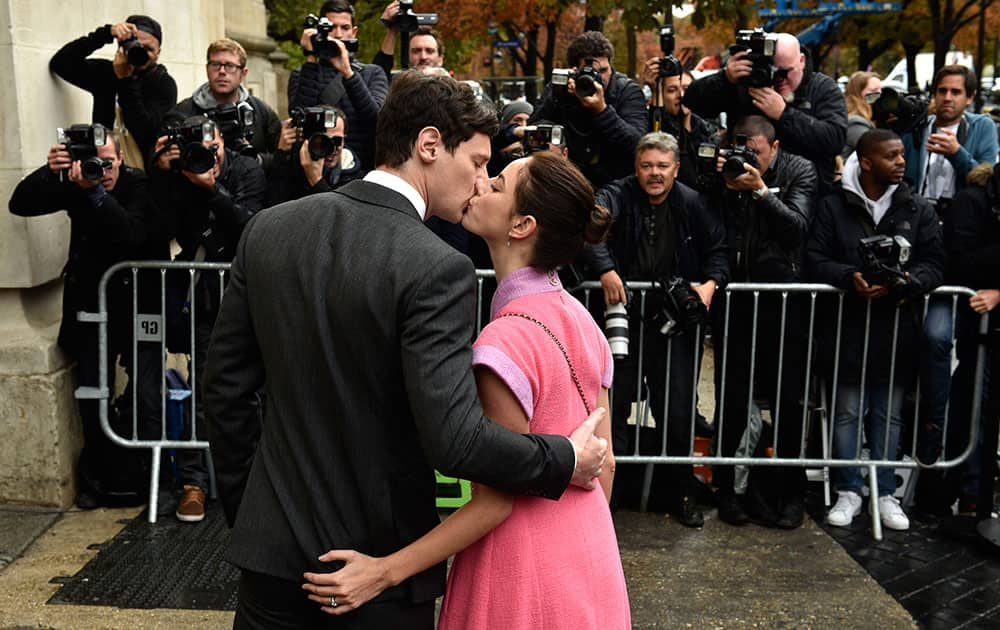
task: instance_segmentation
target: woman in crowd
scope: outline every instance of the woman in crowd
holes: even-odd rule
[[[570,434],[575,417],[598,406],[607,407],[613,362],[605,336],[584,307],[561,287],[556,268],[575,259],[585,243],[601,242],[612,220],[606,209],[596,206],[592,187],[572,163],[555,154],[544,152],[511,163],[470,201],[462,226],[487,241],[499,285],[492,301],[492,320],[475,343],[473,363],[484,411],[513,430]],[[362,605],[385,589],[454,555],[438,629],[490,628],[519,629],[629,629],[630,616],[624,576],[608,502],[613,481],[614,457],[609,453],[598,491],[569,487],[559,501],[504,495],[484,486],[475,487],[471,501],[424,537],[390,556],[379,558],[335,551],[320,558],[324,561],[346,560],[332,587],[315,585],[316,575],[306,574],[308,596],[330,614],[341,614]],[[609,422],[598,427],[599,436],[611,441]],[[335,596],[339,607],[329,608],[331,594]]]
[[[878,75],[872,72],[858,71],[851,76],[845,89],[848,117],[848,123],[845,146],[842,153],[842,157],[845,161],[853,153],[858,139],[867,131],[874,128],[871,105],[881,96],[881,81]]]

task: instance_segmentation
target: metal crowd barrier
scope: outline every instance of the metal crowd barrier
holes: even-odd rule
[[[861,421],[855,459],[836,459],[830,456],[833,436],[831,419],[835,417],[836,396],[828,406],[825,386],[817,386],[813,364],[817,324],[817,299],[826,294],[836,301],[836,330],[824,332],[836,335],[833,377],[830,392],[837,392],[845,296],[841,290],[822,284],[768,284],[734,283],[719,291],[726,294],[725,330],[712,330],[713,345],[726,349],[729,340],[731,296],[744,292],[754,300],[749,383],[753,383],[756,354],[773,350],[773,340],[756,339],[759,298],[770,293],[780,296],[781,306],[777,385],[779,392],[784,369],[785,331],[789,296],[801,296],[808,303],[806,364],[786,367],[805,370],[801,418],[791,419],[803,423],[798,457],[777,457],[778,426],[783,420],[780,408],[771,410],[774,431],[773,454],[765,457],[748,456],[732,457],[695,453],[696,404],[692,404],[689,415],[690,437],[687,455],[667,455],[665,426],[658,455],[639,454],[641,427],[653,425],[650,416],[665,417],[670,403],[670,354],[674,338],[668,339],[666,357],[643,357],[644,336],[658,333],[647,326],[645,317],[640,318],[639,343],[631,351],[638,353],[638,376],[634,398],[638,411],[634,421],[635,441],[633,453],[615,456],[618,463],[648,465],[641,499],[644,507],[649,497],[653,464],[674,464],[744,466],[794,466],[824,470],[826,504],[830,504],[827,472],[830,467],[866,467],[871,496],[878,496],[877,468],[951,468],[965,461],[972,453],[978,436],[976,419],[980,414],[986,348],[978,346],[968,444],[960,456],[923,463],[916,455],[919,426],[919,403],[913,416],[911,448],[906,459],[887,458],[879,460],[861,459]],[[99,313],[79,313],[79,321],[97,323],[100,355],[98,388],[78,387],[76,398],[98,400],[102,428],[113,442],[127,448],[150,448],[152,457],[150,487],[149,521],[155,523],[161,456],[164,449],[202,449],[209,455],[209,441],[199,438],[197,386],[192,387],[187,418],[191,425],[191,439],[179,439],[168,436],[167,408],[169,395],[165,383],[167,350],[166,325],[168,272],[183,272],[192,284],[203,273],[219,274],[220,301],[229,264],[144,261],[117,263],[105,273],[99,286]],[[139,343],[159,345],[160,439],[141,439],[138,428],[139,383],[132,386],[132,425],[130,435],[117,435],[109,421],[110,392],[108,366],[108,285],[115,273],[130,272],[133,331],[130,349],[135,378]],[[659,414],[651,409],[642,379],[644,360],[666,360],[665,405]],[[140,270],[159,270],[159,313],[139,312]],[[488,321],[493,271],[477,270],[477,332]],[[190,294],[188,331],[190,336],[189,382],[196,384],[198,365],[193,352],[196,342],[196,292]],[[940,287],[933,295],[951,298],[953,343],[959,298],[972,295],[974,291],[963,287]],[[654,282],[629,282],[635,303],[644,315],[648,296],[659,290]],[[814,415],[820,419],[822,440],[820,457],[807,457],[807,441]],[[603,305],[603,296],[599,282],[586,282],[579,286],[586,307]],[[703,353],[698,352],[692,364],[695,401]],[[873,527],[876,540],[882,537],[877,501],[873,501]],[[725,430],[724,414],[720,413],[715,424],[715,438],[719,444]],[[726,373],[725,363],[717,399],[725,403]],[[896,348],[900,310],[896,309],[892,347]],[[862,359],[861,383],[865,381],[868,338],[866,333],[866,352]],[[979,317],[979,333],[986,335],[987,316]],[[889,391],[897,369],[893,355]],[[866,332],[870,325],[872,303],[868,303]],[[214,477],[209,456],[208,465],[214,496]],[[747,420],[752,412],[752,400],[748,401]],[[929,299],[923,299],[925,314]],[[947,419],[942,433],[947,436]]]

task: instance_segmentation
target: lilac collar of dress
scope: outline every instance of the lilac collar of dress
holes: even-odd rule
[[[563,288],[558,275],[555,271],[545,272],[533,267],[524,267],[509,274],[499,285],[493,297],[491,304],[491,320],[495,318],[498,312],[510,302],[517,298],[529,295],[553,291],[559,291]]]

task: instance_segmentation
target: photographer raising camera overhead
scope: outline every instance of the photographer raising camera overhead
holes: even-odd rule
[[[551,81],[544,92],[540,103],[531,116],[530,123],[545,120],[565,127],[569,157],[595,187],[629,175],[638,139],[648,130],[648,119],[644,97],[638,83],[613,70],[614,47],[601,32],[587,31],[575,38],[567,50],[567,63],[573,68],[553,70]]]
[[[260,99],[252,95],[242,83],[248,73],[246,51],[240,43],[227,37],[210,43],[206,55],[206,71],[208,81],[199,86],[190,97],[177,104],[175,111],[183,118],[203,114],[214,120],[219,126],[228,148],[251,157],[257,157],[266,169],[277,146],[281,129],[281,122],[273,109]]]
[[[374,168],[374,140],[376,121],[388,91],[388,80],[382,68],[373,64],[362,64],[355,59],[354,54],[357,50],[357,27],[354,23],[355,14],[353,5],[347,0],[330,0],[321,7],[319,16],[309,15],[300,41],[307,63],[291,73],[288,86],[288,108],[328,105],[339,107],[351,122],[346,143],[360,162],[364,172]]]
[[[126,164],[135,168],[144,168],[144,158],[149,155],[161,126],[162,118],[176,104],[177,90],[175,81],[158,61],[161,50],[162,30],[158,21],[144,15],[131,15],[123,22],[99,27],[90,34],[68,43],[53,55],[49,67],[54,74],[93,95],[92,121],[119,133],[121,148]],[[88,57],[112,41],[118,46],[113,61]]]
[[[636,391],[640,352],[645,358],[640,366],[649,386],[653,413],[657,416],[656,435],[639,439],[643,454],[659,451],[665,424],[667,432],[667,452],[672,455],[689,455],[695,376],[690,369],[701,346],[697,326],[704,323],[717,286],[726,284],[728,275],[723,224],[705,196],[677,181],[679,150],[675,137],[655,131],[640,138],[634,162],[634,174],[608,184],[597,192],[597,202],[610,210],[614,221],[609,242],[587,247],[583,255],[588,268],[600,278],[608,311],[608,333],[614,328],[610,321],[621,321],[621,311],[609,307],[625,304],[629,310],[624,357],[618,343],[611,345],[616,357],[614,375],[615,395],[612,408],[614,452],[620,454],[633,453],[635,431],[626,424],[632,401],[640,399]],[[695,482],[690,465],[666,466],[671,497],[660,497],[683,525],[700,528],[704,519],[695,502]],[[660,281],[662,289],[646,296],[646,312],[637,304],[630,304],[622,280]],[[661,418],[666,400],[665,375],[668,339],[671,339],[671,371],[668,418]],[[616,485],[616,496],[638,487],[624,479]],[[646,321],[642,350],[638,350],[643,315]]]
[[[810,69],[795,36],[787,33],[766,33],[758,29],[751,31],[739,31],[724,70],[694,81],[684,95],[684,104],[705,118],[713,118],[725,111],[729,120],[738,120],[749,114],[762,114],[773,123],[783,148],[814,163],[819,175],[821,193],[830,190],[834,181],[835,159],[843,149],[847,125],[846,103],[836,84],[830,77]]]

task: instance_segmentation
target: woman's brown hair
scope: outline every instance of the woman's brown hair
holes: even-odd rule
[[[879,78],[877,74],[872,72],[856,71],[849,79],[845,88],[845,95],[847,106],[848,115],[860,115],[872,123],[872,110],[862,94],[871,78]]]
[[[522,216],[533,216],[538,225],[539,236],[536,243],[531,265],[544,270],[551,270],[573,261],[586,243],[595,244],[604,241],[611,223],[610,213],[603,207],[596,205],[593,188],[589,182],[569,160],[555,153],[541,152],[532,155],[521,176],[515,197],[515,211]]]

